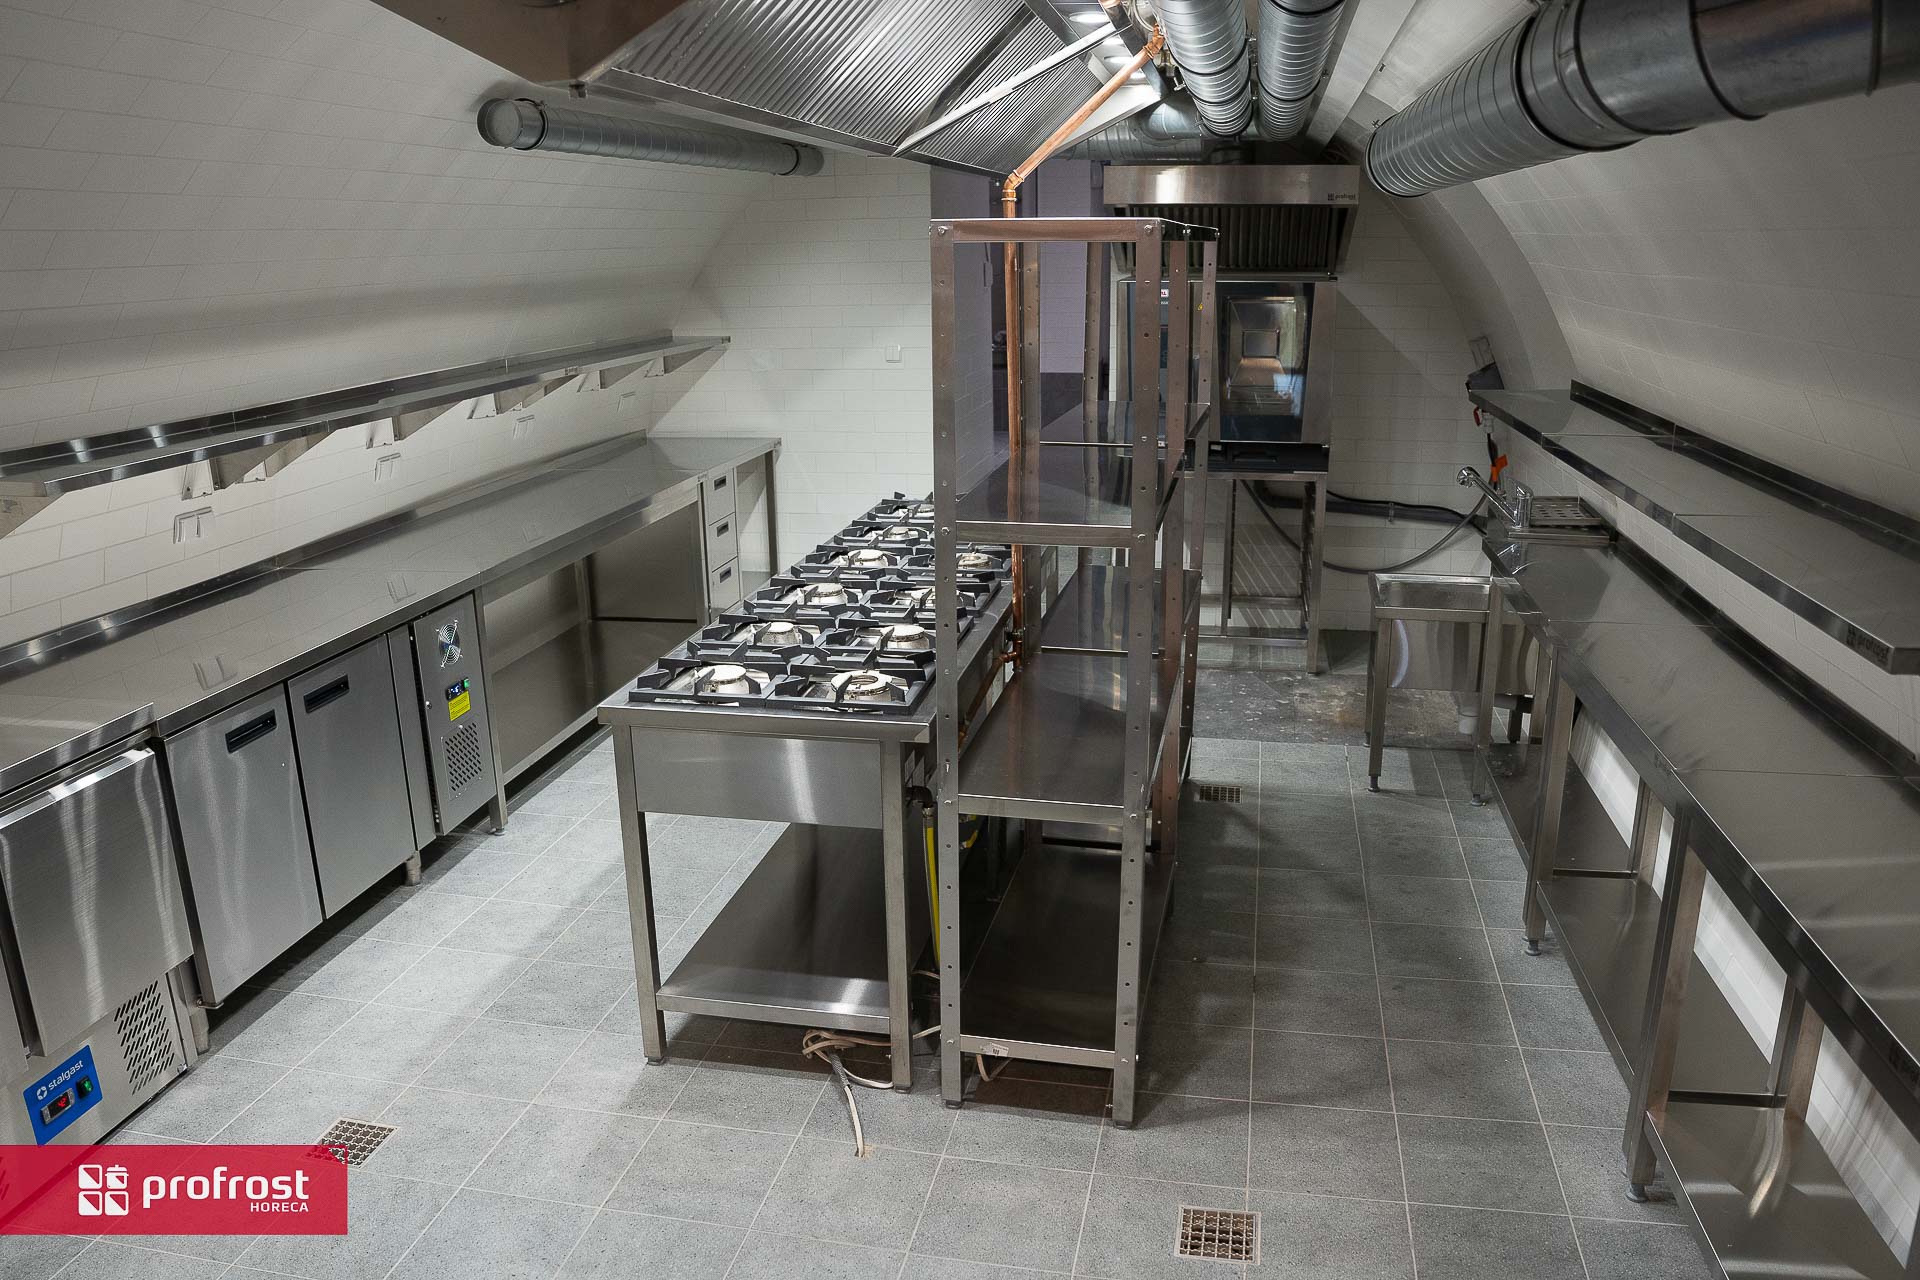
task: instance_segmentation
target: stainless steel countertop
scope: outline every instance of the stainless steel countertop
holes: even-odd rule
[[[198,596],[143,615],[136,609],[59,632],[58,643],[25,642],[0,655],[0,794],[38,778],[116,725],[122,738],[147,724],[168,735],[444,602],[541,564],[698,501],[700,477],[762,456],[779,446],[773,438],[688,436],[605,442],[514,470],[267,564]]]
[[[1471,399],[1586,477],[1668,528],[1708,557],[1829,634],[1879,668],[1895,674],[1920,674],[1920,549],[1899,535],[1786,492],[1672,431],[1642,430],[1572,400],[1568,392],[1473,391]]]
[[[1563,670],[1585,707],[1670,809],[1688,808],[1695,816],[1692,843],[1741,913],[1797,982],[1806,983],[1824,1022],[1912,1125],[1920,1125],[1920,863],[1920,794],[1900,763],[1883,757],[1740,650],[1730,629],[1687,604],[1613,548],[1486,543],[1509,599],[1557,647]]]

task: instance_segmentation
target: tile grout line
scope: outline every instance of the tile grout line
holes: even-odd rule
[[[1401,1132],[1396,1093],[1394,1089],[1390,1046],[1385,1034],[1384,996],[1379,989],[1377,945],[1370,920],[1366,924],[1374,961],[1376,984],[1376,997],[1381,1025],[1383,1052],[1387,1074],[1389,1105],[1393,1112],[1397,1151],[1402,1179],[1402,1206],[1407,1229],[1407,1239],[1412,1280],[1418,1280],[1419,1273],[1412,1218],[1411,1191],[1407,1176],[1404,1139]],[[1367,863],[1364,840],[1359,838],[1358,797],[1350,790],[1348,797],[1353,813],[1362,866],[1364,894]]]
[[[1259,926],[1264,914],[1260,909],[1261,876],[1265,837],[1266,749],[1262,743],[1257,754],[1254,856],[1252,872],[1255,925],[1253,943],[1254,976],[1250,996],[1248,1039],[1249,1052],[1247,1078],[1246,1141],[1245,1185],[1242,1190],[1242,1212],[1253,1213],[1251,1198],[1254,1131],[1254,1086],[1255,1056],[1258,1051],[1258,1020]],[[1248,1266],[1243,1262],[1238,1269],[1243,1277],[1247,1274]]]
[[[953,1111],[943,1138],[940,1152],[936,1153],[934,1171],[913,1226],[907,1237],[900,1266],[895,1273],[895,1280],[900,1280],[904,1275],[913,1255],[913,1245],[923,1222],[946,1161],[954,1129],[958,1126],[960,1108],[947,1108],[943,1093],[941,1099],[942,1109]],[[965,1058],[962,1054],[962,1071],[964,1076]],[[964,1107],[964,1080],[962,1086],[962,1104]]]

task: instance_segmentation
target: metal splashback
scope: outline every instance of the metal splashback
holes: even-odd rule
[[[1256,165],[1114,166],[1104,172],[1104,202],[1128,216],[1165,218],[1219,228],[1219,269],[1222,275],[1251,272],[1334,278],[1343,265],[1359,208],[1359,167],[1348,165]]]

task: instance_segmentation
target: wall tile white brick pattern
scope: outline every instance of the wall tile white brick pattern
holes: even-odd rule
[[[0,449],[211,412],[483,357],[668,329],[708,249],[747,199],[768,189],[767,176],[496,150],[478,140],[471,114],[481,99],[524,90],[491,65],[366,0],[0,0]]]
[[[785,441],[778,465],[778,531],[783,562],[806,552],[880,497],[898,490],[919,496],[931,490],[931,289],[928,259],[930,172],[917,163],[833,153],[820,176],[780,180],[767,197],[749,205],[712,251],[677,322],[681,331],[727,331],[734,342],[711,369],[662,379],[656,402],[659,433],[778,435]]]

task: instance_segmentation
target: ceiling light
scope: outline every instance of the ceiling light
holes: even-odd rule
[[[1072,21],[1088,27],[1093,27],[1107,22],[1107,16],[1103,10],[1094,9],[1073,12],[1069,16]]]

